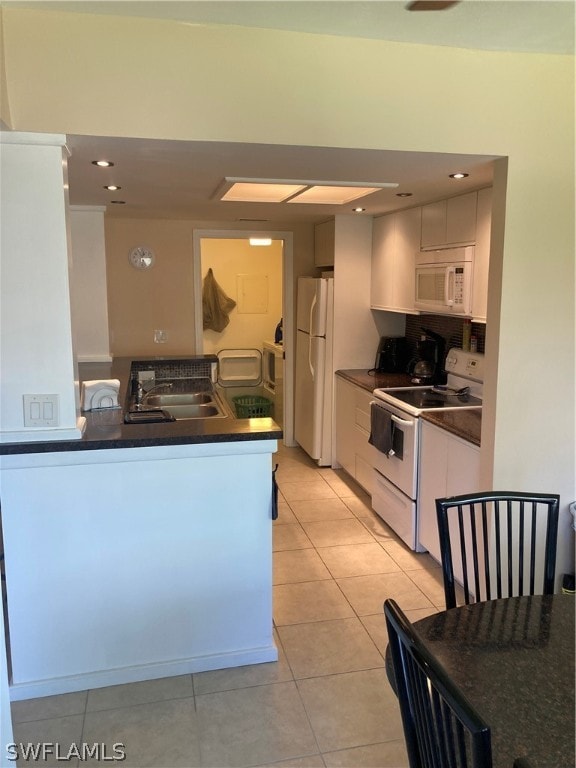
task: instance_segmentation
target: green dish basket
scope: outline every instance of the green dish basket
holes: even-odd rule
[[[246,418],[267,417],[271,416],[272,407],[273,403],[267,398],[260,396],[250,396],[245,395],[241,396],[236,396],[232,398],[238,418]]]

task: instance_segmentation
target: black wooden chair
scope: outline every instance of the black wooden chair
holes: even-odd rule
[[[387,599],[384,604],[385,615],[410,768],[492,768],[491,734],[489,726],[483,721],[466,699],[460,690],[448,677],[442,667],[421,642],[411,623],[393,600]]]
[[[552,494],[533,494],[514,492],[483,492],[436,499],[436,506],[446,605],[447,610],[456,606],[455,572],[464,589],[465,604],[504,597],[540,594],[553,594],[554,587],[559,507],[559,496]]]

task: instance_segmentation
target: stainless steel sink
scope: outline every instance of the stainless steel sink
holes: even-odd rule
[[[177,393],[155,394],[145,395],[141,404],[145,406],[165,408],[168,406],[178,406],[207,404],[213,402],[213,398],[211,394],[203,392],[201,393]]]
[[[233,417],[229,410],[212,387],[212,383],[202,383],[195,379],[160,382],[154,387],[154,391],[144,395],[139,404],[133,402],[130,409],[143,414],[147,411],[160,409],[168,413],[177,420]],[[165,387],[164,391],[158,391]]]
[[[176,418],[176,420],[183,419],[208,418],[224,418],[227,414],[221,411],[214,401],[210,404],[168,405],[164,405],[162,408]]]

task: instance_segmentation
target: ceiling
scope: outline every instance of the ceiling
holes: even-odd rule
[[[567,54],[574,53],[574,0],[463,0],[452,8],[441,12],[410,12],[406,10],[407,0],[216,0],[155,0],[101,1],[81,0],[61,2],[46,0],[19,1],[15,0],[0,0],[5,6],[178,20],[198,24],[221,24],[353,37],[358,37],[466,48]]]
[[[356,204],[366,209],[364,215],[376,215],[490,185],[492,178],[492,158],[484,156],[396,152],[390,151],[231,143],[167,141],[142,139],[68,136],[70,202],[74,205],[107,205],[108,214],[113,217],[182,218],[206,221],[250,221],[264,225],[268,222],[318,222],[338,213],[354,214],[352,210]],[[215,194],[222,186],[223,178],[229,177],[361,182],[399,182],[398,188],[383,189],[344,206],[297,203],[245,203],[220,201]],[[116,164],[110,168],[98,168],[92,161],[106,158]],[[448,177],[455,171],[468,172],[468,178],[456,181]],[[114,182],[122,188],[112,193],[103,187]],[[412,197],[398,198],[398,192],[413,192]],[[124,200],[126,204],[113,204],[111,200]]]
[[[489,185],[492,180],[492,157],[330,148],[68,136],[70,201],[74,205],[106,205],[110,216],[184,218],[205,221],[251,221],[265,229],[267,222],[322,221],[337,213],[352,213],[352,205],[270,204],[221,202],[214,196],[225,176],[326,181],[397,182],[399,188],[380,191],[359,200],[367,215],[376,215]],[[304,0],[239,0],[165,1],[93,2],[14,2],[2,0],[4,6],[180,20],[187,23],[236,25],[332,35],[362,37],[468,48],[568,54],[574,52],[574,0],[464,0],[449,10],[434,13],[406,11],[406,3],[389,0],[323,0],[315,2]],[[98,169],[91,161],[104,158],[114,161],[114,168]],[[448,176],[455,171],[464,171],[470,176],[457,182]],[[111,193],[102,187],[115,182],[122,189]],[[398,198],[399,192],[412,192],[412,197]],[[112,204],[110,200],[123,200],[126,204]]]

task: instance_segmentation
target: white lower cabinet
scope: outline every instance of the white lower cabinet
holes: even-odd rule
[[[372,508],[395,532],[413,551],[425,551],[418,547],[415,537],[416,503],[404,494],[376,470],[374,476],[374,487],[372,495]]]
[[[375,457],[375,449],[368,441],[370,433],[370,403],[373,398],[372,393],[337,376],[336,381],[336,460],[368,493],[372,494]]]
[[[421,426],[419,504],[418,527],[418,541],[436,560],[440,561],[440,550],[435,503],[436,499],[480,490],[480,448],[473,444],[456,436],[437,426],[423,420]]]

